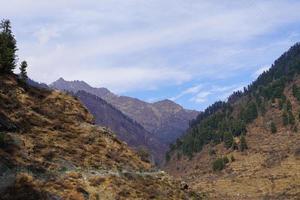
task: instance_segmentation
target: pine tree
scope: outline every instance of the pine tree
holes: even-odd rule
[[[234,140],[233,141],[233,136],[231,132],[225,132],[224,135],[224,144],[227,149],[232,147]]]
[[[0,24],[0,69],[0,73],[12,73],[16,66],[17,59],[16,52],[17,50],[16,41],[11,29],[11,24],[9,20],[2,20]]]
[[[22,61],[22,62],[19,69],[20,69],[20,77],[22,81],[26,82],[28,78],[27,73],[27,69],[28,65],[26,61]]]
[[[244,135],[242,135],[240,141],[240,150],[243,151],[247,149],[248,149],[247,142],[246,144],[246,139]]]

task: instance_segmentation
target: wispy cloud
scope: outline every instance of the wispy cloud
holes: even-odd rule
[[[191,94],[195,94],[199,92],[202,88],[202,85],[197,85],[186,89],[174,97],[171,97],[170,100],[176,101],[178,99],[186,95]]]
[[[240,85],[235,84],[233,85],[226,86],[216,85],[205,84],[201,85],[197,85],[193,87],[188,88],[179,93],[180,94],[172,98],[169,99],[174,100],[178,100],[182,98],[188,98],[190,102],[192,102],[198,104],[203,104],[207,105],[207,103],[211,103],[216,100],[226,100],[232,92],[240,90],[244,87],[241,86],[247,84],[245,83],[240,83]]]
[[[190,100],[195,102],[198,103],[202,103],[207,101],[208,100],[207,97],[212,94],[210,91],[203,91],[198,93],[196,93],[198,94],[190,99]]]
[[[24,0],[12,0],[8,1],[0,0],[0,12],[3,17],[12,19],[13,25],[18,41],[20,58],[28,60],[29,64],[29,75],[36,80],[49,83],[62,76],[69,80],[74,79],[84,80],[95,86],[104,86],[123,93],[132,91],[157,90],[173,85],[175,89],[182,83],[189,85],[187,90],[173,96],[172,100],[178,100],[187,95],[199,96],[197,102],[210,99],[213,94],[222,94],[232,83],[224,85],[223,91],[210,91],[212,94],[203,93],[202,86],[207,84],[197,80],[213,81],[229,79],[243,73],[251,74],[255,74],[260,72],[257,67],[270,63],[284,50],[300,39],[299,30],[295,27],[300,27],[300,2],[296,0],[258,1],[250,1],[246,0],[236,1],[226,0],[221,2],[216,0],[209,1],[199,0],[105,0],[101,1],[61,0],[46,1]],[[199,82],[198,86],[193,84]]]

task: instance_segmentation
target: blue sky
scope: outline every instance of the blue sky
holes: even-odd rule
[[[222,1],[180,0],[58,0],[47,1],[23,0],[12,0],[8,1],[0,0],[0,9],[1,17],[11,19],[18,44],[20,61],[26,59],[29,64],[28,75],[37,81],[50,83],[63,76],[66,80],[83,80],[95,87],[106,87],[119,95],[128,95],[152,102],[167,98],[173,100],[187,108],[201,110],[218,99],[224,100],[232,92],[239,89],[248,84],[271,65],[273,61],[291,46],[300,40],[300,1],[294,0],[241,0],[237,1],[227,0]]]

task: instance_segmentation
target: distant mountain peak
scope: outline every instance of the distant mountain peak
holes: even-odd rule
[[[158,101],[152,104],[156,107],[160,109],[161,108],[166,108],[174,110],[180,110],[184,109],[183,107],[176,103],[168,99],[163,99],[165,100]]]
[[[196,118],[199,112],[184,109],[183,107],[172,101],[168,99],[163,100],[153,103],[148,103],[136,98],[125,96],[119,96],[111,92],[105,88],[96,88],[92,87],[83,81],[59,81],[59,80],[49,85],[53,88],[61,90],[70,91],[76,93],[81,90],[86,92],[97,96],[104,100],[113,106],[127,116],[137,122],[144,127],[147,131],[152,133],[156,137],[163,141],[167,144],[174,141],[178,137],[188,128],[189,121]]]
[[[56,81],[65,81],[65,79],[61,77]]]

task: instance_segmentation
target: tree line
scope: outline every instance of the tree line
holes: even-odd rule
[[[300,43],[297,43],[274,62],[270,69],[264,72],[253,82],[241,91],[235,92],[229,96],[228,101],[218,101],[207,108],[204,112],[200,113],[196,119],[190,122],[190,127],[184,135],[180,138],[174,144],[170,145],[170,150],[166,155],[169,160],[172,152],[177,151],[181,152],[191,158],[195,152],[200,152],[205,144],[217,144],[224,142],[225,148],[237,148],[243,151],[247,149],[246,136],[247,132],[246,125],[254,121],[259,116],[264,116],[267,109],[277,104],[282,113],[282,122],[284,126],[289,126],[296,130],[297,128],[295,121],[296,119],[293,114],[291,102],[287,98],[284,93],[285,86],[294,80],[295,76],[300,74]],[[295,84],[292,89],[293,96],[300,102],[300,88]],[[269,125],[269,129],[271,133],[277,133],[277,128],[275,122],[271,121]],[[238,137],[240,142],[239,147],[235,144],[234,137]],[[299,116],[300,119],[300,111]]]
[[[13,74],[14,71],[17,65],[18,58],[16,53],[18,49],[17,46],[17,42],[13,33],[10,20],[4,19],[0,22],[0,74]],[[19,76],[20,80],[24,81],[25,82],[28,78],[27,73],[27,69],[28,65],[26,61],[22,61],[19,68],[20,72]]]

